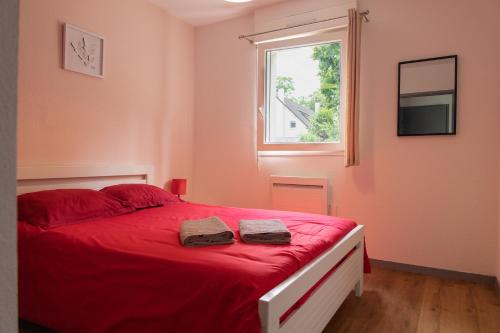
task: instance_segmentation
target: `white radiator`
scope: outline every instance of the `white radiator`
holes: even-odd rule
[[[289,177],[291,176],[270,176],[272,203],[272,209],[278,210],[297,211],[302,212],[328,215],[328,205],[327,201],[328,193],[328,184],[327,179],[319,178]]]

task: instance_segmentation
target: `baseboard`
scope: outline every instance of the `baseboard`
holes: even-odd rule
[[[371,264],[374,266],[400,271],[436,276],[448,279],[457,280],[491,285],[492,286],[496,286],[498,292],[500,292],[499,282],[496,277],[492,276],[456,271],[420,266],[400,263],[375,259],[370,259]]]

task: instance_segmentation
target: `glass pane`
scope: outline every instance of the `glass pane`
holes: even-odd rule
[[[340,142],[340,61],[341,57],[340,42],[266,51],[266,142],[272,143]]]
[[[430,135],[455,134],[456,114],[456,93],[455,89],[456,79],[456,56],[449,56],[436,59],[425,59],[399,63],[399,99],[398,122],[398,135],[402,136],[413,135]]]

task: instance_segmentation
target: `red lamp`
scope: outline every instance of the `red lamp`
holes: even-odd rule
[[[171,193],[174,194],[176,194],[180,199],[180,195],[186,195],[187,179],[172,179],[171,184]]]

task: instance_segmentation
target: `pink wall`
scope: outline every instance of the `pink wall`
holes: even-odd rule
[[[22,0],[20,14],[19,77],[19,114],[18,165],[59,164],[149,164],[156,166],[156,184],[162,185],[172,177],[190,177],[192,161],[192,125],[194,81],[194,28],[142,0],[88,0],[84,1],[66,0]],[[68,71],[62,70],[62,32],[61,24],[67,22],[105,36],[105,79],[100,79]]]
[[[451,0],[435,1],[362,0],[359,8],[370,9],[370,22],[363,27],[361,90],[361,166],[345,169],[342,156],[307,157],[256,157],[255,130],[255,48],[236,37],[253,30],[253,22],[250,16],[196,29],[196,63],[194,163],[195,182],[194,199],[203,202],[242,206],[270,207],[270,192],[267,182],[270,174],[327,177],[332,185],[332,205],[338,206],[339,215],[352,218],[366,225],[368,248],[372,257],[405,263],[491,275],[496,274],[498,185],[499,172],[497,152],[500,96],[498,90],[500,83],[500,45],[489,41],[497,40],[500,23],[496,16],[500,9],[498,0],[484,0],[479,7],[466,0],[456,1]],[[397,138],[396,133],[397,61],[449,54],[459,54],[458,131],[457,136]]]

